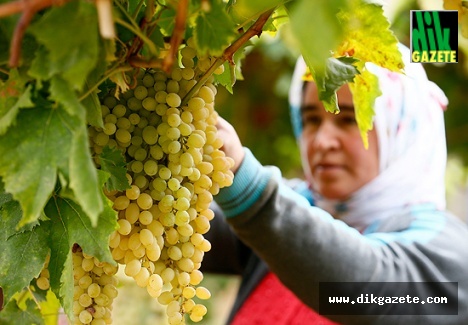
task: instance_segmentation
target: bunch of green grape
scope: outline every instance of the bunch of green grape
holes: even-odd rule
[[[72,324],[77,325],[85,324],[98,325],[112,324],[111,310],[112,312],[112,303],[118,294],[117,288],[118,280],[116,276],[119,266],[99,261],[95,258],[82,252],[81,248],[75,244],[72,250],[74,285],[74,297],[73,308],[74,319]]]
[[[50,255],[47,255],[45,263],[39,275],[35,280],[36,285],[39,289],[44,290],[48,290],[50,287],[50,273],[48,267],[50,260]]]
[[[139,70],[136,87],[120,95],[119,100],[110,94],[102,100],[102,113],[105,125],[102,129],[91,127],[89,131],[91,146],[97,158],[105,146],[119,148],[125,156],[127,163],[127,176],[130,188],[123,192],[107,193],[118,213],[119,229],[111,235],[109,244],[113,258],[124,267],[125,274],[135,279],[137,285],[145,288],[150,296],[158,299],[160,303],[167,306],[167,316],[170,324],[185,324],[185,314],[194,322],[201,321],[208,310],[204,305],[195,302],[193,298],[208,299],[211,293],[200,284],[203,278],[200,268],[205,253],[211,249],[211,243],[203,237],[208,231],[214,214],[209,205],[221,188],[231,185],[234,175],[230,169],[234,162],[220,150],[223,144],[217,133],[216,123],[218,115],[214,108],[214,101],[217,90],[213,82],[213,76],[182,106],[182,99],[212,65],[211,58],[196,58],[196,51],[190,41],[180,50],[181,66],[175,66],[169,74],[159,70]],[[223,72],[222,65],[215,73]]]

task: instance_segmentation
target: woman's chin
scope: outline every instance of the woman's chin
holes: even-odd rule
[[[345,201],[348,197],[349,199],[350,194],[348,191],[344,191],[341,189],[328,188],[324,188],[317,191],[322,197],[328,200],[339,201]]]

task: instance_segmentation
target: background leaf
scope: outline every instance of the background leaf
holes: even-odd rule
[[[87,140],[83,139],[83,133],[80,141],[80,132],[86,132],[78,120],[71,117],[62,109],[53,109],[47,106],[42,106],[20,112],[15,126],[10,128],[0,139],[0,176],[2,176],[6,191],[12,194],[20,202],[23,212],[23,219],[20,223],[20,226],[38,219],[42,210],[54,188],[58,173],[68,176],[70,159],[77,159],[73,164],[80,162],[78,167],[72,167],[74,173],[71,177],[73,189],[80,189],[80,184],[87,186],[86,191],[75,192],[79,202],[83,204],[95,223],[103,208],[102,202],[98,197],[99,189],[97,185],[97,178],[93,181],[92,171],[86,165]],[[88,158],[88,166],[93,162]]]
[[[117,190],[122,191],[130,187],[126,175],[127,171],[125,159],[120,150],[106,146],[104,147],[102,152],[99,156],[99,160],[101,165],[101,170],[109,173],[110,176],[106,183],[106,189],[110,191]]]
[[[337,49],[336,54],[338,56],[350,55],[364,62],[371,62],[390,70],[399,72],[404,66],[400,52],[397,46],[398,40],[390,28],[390,23],[387,18],[383,15],[383,9],[381,5],[369,3],[363,0],[353,0],[348,11],[341,11],[339,17],[345,26],[345,33],[344,40]]]
[[[23,108],[29,108],[33,106],[31,99],[31,86],[25,86],[25,81],[21,78],[16,70],[12,70],[7,81],[3,83],[0,79],[0,135],[6,132],[7,128],[13,124],[20,109]]]
[[[324,73],[326,65],[326,60],[330,57],[331,53],[338,45],[342,41],[344,30],[336,15],[341,10],[346,10],[348,2],[345,0],[330,0],[327,5],[320,5],[313,1],[308,1],[292,2],[287,5],[289,12],[291,28],[304,60],[311,69],[318,73]]]
[[[15,232],[18,223],[22,217],[19,203],[12,199],[8,200],[4,195],[5,201],[0,208],[0,285],[3,289],[6,302],[10,301],[13,295],[28,286],[33,278],[39,275],[45,262],[49,249],[47,243],[48,232],[46,228],[35,227],[31,230],[20,232]]]
[[[381,95],[378,79],[376,76],[367,70],[364,70],[361,74],[357,75],[354,80],[349,86],[353,96],[353,100],[355,111],[355,115],[361,134],[365,148],[368,148],[368,138],[367,134],[373,127],[373,117],[375,114],[374,107],[375,99]]]
[[[25,310],[19,308],[16,302],[14,300],[5,306],[5,308],[0,313],[0,324],[11,325],[9,324],[22,325],[43,325],[44,321],[41,315],[40,311],[32,300],[27,300],[26,305],[27,309]]]
[[[98,47],[97,20],[96,7],[91,3],[83,1],[71,1],[62,6],[54,7],[43,15],[40,20],[30,26],[29,30],[37,39],[42,44],[48,49],[49,75],[59,74],[75,89],[82,89],[87,76],[96,65],[99,52]]]
[[[200,55],[209,54],[213,56],[220,56],[224,50],[236,36],[235,30],[235,26],[230,16],[225,12],[223,1],[215,0],[210,2],[211,6],[210,10],[207,12],[200,10],[198,17],[196,19],[196,24],[194,30],[194,40],[197,46],[198,51]]]

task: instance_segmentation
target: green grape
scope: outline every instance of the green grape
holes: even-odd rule
[[[88,311],[86,310],[84,310],[80,312],[79,316],[79,320],[84,324],[90,324],[93,319],[93,318],[92,314]]]
[[[179,82],[175,80],[170,80],[167,82],[166,89],[168,93],[178,93],[180,89]]]
[[[157,129],[153,126],[149,125],[144,128],[142,134],[143,140],[149,145],[153,145],[157,143],[159,135],[158,134]]]
[[[142,107],[148,111],[152,111],[156,110],[158,103],[155,98],[151,97],[147,97],[145,98],[144,98],[141,104],[142,104]]]
[[[207,288],[203,287],[197,287],[196,290],[196,297],[200,299],[205,300],[209,299],[211,297],[211,293],[210,292]]]
[[[198,93],[198,96],[202,98],[205,102],[206,103],[210,103],[214,102],[214,95],[213,91],[206,85],[201,87]]]
[[[127,106],[130,110],[137,111],[141,109],[142,107],[142,101],[134,97],[132,97],[127,100]]]
[[[205,101],[200,97],[192,97],[188,102],[188,108],[193,111],[195,111],[204,108],[205,104]]]
[[[118,129],[115,134],[118,141],[122,143],[129,143],[131,139],[131,135],[130,132],[124,129]]]
[[[126,194],[127,198],[131,200],[135,200],[139,197],[140,193],[140,190],[138,186],[134,185],[132,185],[129,190],[128,188],[126,191]]]
[[[138,219],[140,223],[144,225],[148,225],[152,223],[153,219],[153,216],[151,212],[149,211],[141,211]]]
[[[103,132],[107,135],[113,135],[116,131],[117,129],[115,124],[111,123],[105,123],[103,128]]]
[[[116,104],[117,106],[117,99],[115,97],[111,96],[106,96],[103,101],[103,104],[108,108],[113,108]]]
[[[154,77],[150,74],[145,74],[145,75],[142,80],[142,84],[146,87],[148,88],[153,86],[155,82]]]
[[[190,59],[193,59],[196,55],[196,50],[193,48],[189,46],[187,46],[181,49],[181,53],[182,57]]]
[[[127,276],[133,277],[140,272],[141,268],[141,263],[139,260],[135,259],[126,264],[125,269],[124,271]]]
[[[48,277],[41,276],[36,279],[36,285],[42,290],[48,290],[50,288],[50,284],[49,279]]]
[[[159,103],[166,103],[167,92],[163,90],[156,92],[155,97],[156,101]]]
[[[187,145],[190,147],[195,148],[202,148],[205,142],[203,138],[203,137],[198,134],[194,133],[193,133],[188,137],[187,141]]]
[[[154,236],[150,230],[146,229],[142,229],[139,234],[140,234],[140,240],[142,244],[142,245],[147,246],[152,245],[155,239]]]
[[[171,107],[179,107],[181,103],[181,99],[179,95],[175,93],[168,93],[166,97],[166,103]]]
[[[136,99],[142,100],[147,97],[148,93],[148,91],[146,87],[142,85],[138,86],[134,89],[134,95]]]

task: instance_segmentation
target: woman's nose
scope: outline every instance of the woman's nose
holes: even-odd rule
[[[326,150],[335,149],[339,147],[339,132],[336,126],[330,121],[324,120],[320,125],[317,130],[315,136],[314,143],[317,149],[322,150]]]

